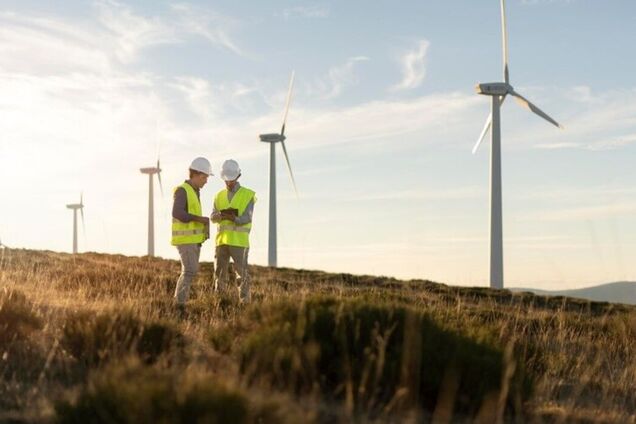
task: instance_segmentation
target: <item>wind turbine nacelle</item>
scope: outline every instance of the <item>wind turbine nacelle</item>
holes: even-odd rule
[[[484,83],[476,85],[475,89],[478,94],[494,96],[502,96],[507,94],[512,91],[512,87],[508,84],[504,82],[500,82],[496,83]]]
[[[151,167],[147,168],[140,168],[140,172],[144,174],[154,174],[159,172],[159,169],[155,167]]]
[[[68,204],[65,206],[69,209],[79,209],[83,207],[83,205],[79,204]]]
[[[285,140],[286,138],[285,136],[277,133],[272,133],[268,134],[263,134],[259,135],[260,141],[263,142],[273,143],[281,141],[281,142]]]

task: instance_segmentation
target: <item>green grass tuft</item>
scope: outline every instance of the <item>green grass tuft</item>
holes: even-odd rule
[[[31,303],[21,291],[4,288],[0,293],[0,345],[6,346],[15,341],[19,341],[27,338],[32,332],[42,328],[42,320],[37,316]]]
[[[149,363],[155,362],[162,354],[175,350],[181,351],[185,343],[183,336],[175,325],[166,321],[144,321],[131,311],[113,311],[97,314],[83,312],[71,314],[67,317],[63,330],[61,344],[75,359],[89,367],[101,364],[113,358],[134,352],[139,355],[142,360]]]
[[[396,405],[406,408],[421,408],[432,413],[441,400],[442,390],[451,387],[459,396],[452,395],[454,412],[475,416],[488,396],[501,393],[506,367],[515,360],[506,357],[502,347],[474,340],[456,331],[445,328],[426,314],[406,307],[329,298],[311,298],[304,303],[282,302],[267,308],[255,309],[253,319],[261,323],[246,338],[241,348],[241,369],[251,381],[261,380],[281,390],[291,390],[299,395],[319,392],[322,397],[344,402],[351,411],[367,411],[372,416]],[[515,398],[526,399],[530,394],[530,380],[521,367],[513,369],[506,382],[506,390],[503,394],[504,406],[513,404]]]
[[[248,415],[248,403],[245,396],[204,377],[188,379],[186,375],[180,375],[172,371],[148,367],[133,359],[116,365],[111,365],[91,376],[87,385],[81,392],[75,402],[67,401],[59,401],[55,406],[58,423],[193,423],[197,422],[214,423],[246,423]]]

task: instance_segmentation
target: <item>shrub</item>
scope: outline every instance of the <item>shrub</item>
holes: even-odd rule
[[[452,395],[454,410],[459,413],[474,415],[487,397],[500,392],[505,370],[509,370],[509,392],[503,394],[507,404],[512,405],[512,400],[529,396],[530,383],[521,368],[508,368],[503,350],[497,346],[475,341],[458,332],[446,329],[424,314],[404,307],[329,299],[312,298],[303,305],[285,302],[255,312],[262,325],[254,330],[244,341],[241,351],[241,370],[252,381],[260,379],[281,389],[293,390],[297,395],[317,392],[328,398],[344,402],[351,411],[370,411],[372,415],[401,402],[405,408],[416,407],[432,412],[441,398],[440,390],[454,387]]]
[[[42,321],[34,312],[32,304],[27,299],[25,295],[19,291],[4,288],[0,294],[0,344],[7,345],[14,341],[25,339],[30,333],[42,327]]]
[[[263,409],[250,405],[246,396],[242,392],[227,387],[210,375],[166,369],[160,369],[142,365],[139,361],[132,359],[117,365],[110,365],[92,375],[74,402],[66,400],[58,401],[55,406],[58,423],[213,423],[258,423],[281,422],[275,411],[270,404]]]
[[[145,322],[132,312],[126,311],[114,311],[96,315],[86,312],[76,313],[68,316],[64,326],[61,344],[68,352],[78,360],[88,366],[94,366],[110,359],[127,353],[136,352],[144,361],[151,363],[157,360],[159,356],[174,348],[181,349],[184,345],[184,338],[177,328],[168,322],[162,321],[155,321]]]

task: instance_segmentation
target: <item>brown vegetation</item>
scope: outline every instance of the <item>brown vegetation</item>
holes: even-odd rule
[[[426,281],[399,281],[392,278],[333,274],[315,271],[253,267],[253,303],[246,307],[210,292],[212,264],[204,263],[183,317],[173,308],[171,296],[180,265],[175,261],[96,254],[67,255],[49,252],[6,249],[0,263],[0,422],[245,422],[485,422],[636,422],[636,307],[478,288],[458,288]]]

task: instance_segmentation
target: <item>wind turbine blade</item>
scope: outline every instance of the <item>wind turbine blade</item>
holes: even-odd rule
[[[83,234],[84,236],[84,241],[86,245],[86,235],[85,220],[84,218],[83,205],[80,209],[82,225]]]
[[[476,143],[473,148],[472,153],[475,154],[479,147],[489,130],[492,124],[492,112],[491,112],[488,117],[485,125]],[[505,100],[506,96],[507,95],[505,95],[501,97],[500,102],[500,108],[502,106]]]
[[[160,159],[161,158],[158,158],[156,167],[158,180],[160,191],[162,196],[162,198],[164,194],[162,186],[161,174]]]
[[[505,5],[505,0],[501,0],[501,9],[502,31],[502,40],[503,56],[504,80],[507,84],[509,83],[508,46],[508,39],[506,22]]]
[[[492,113],[490,113],[488,117],[485,125],[479,137],[472,150],[472,153],[475,154],[490,128],[492,123]]]
[[[284,135],[286,123],[287,118],[291,101],[294,82],[295,76],[295,71],[293,70],[291,75],[288,92],[285,106],[282,125],[281,132],[281,136]]]
[[[80,199],[80,205],[83,206],[83,192],[81,192]]]
[[[157,174],[158,178],[158,184],[159,182],[160,191],[162,196],[162,198],[164,194],[162,186],[161,173],[161,171],[160,170]]]
[[[282,146],[287,166],[291,179],[297,198],[298,196],[298,192],[294,177],[287,152],[284,141],[281,141]]]
[[[533,112],[541,117],[559,128],[563,128],[559,123],[544,112],[535,105],[515,91],[511,91],[510,94],[512,94],[517,102],[518,103],[525,108]]]

